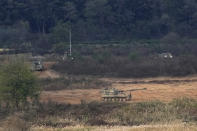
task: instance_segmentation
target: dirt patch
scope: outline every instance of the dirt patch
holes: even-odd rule
[[[44,91],[41,96],[41,100],[46,102],[47,101],[52,100],[50,101],[54,101],[60,103],[65,103],[76,104],[80,104],[82,100],[83,101],[89,102],[94,101],[100,101],[100,90],[98,89],[77,89],[73,90],[68,90],[52,91]]]
[[[45,62],[43,63],[45,71],[44,69],[44,71],[36,72],[35,72],[38,77],[41,78],[49,78],[53,79],[61,77],[59,76],[61,75],[57,72],[51,69],[51,67],[57,62]]]
[[[44,70],[46,71],[35,72],[38,77],[41,78],[49,78],[53,79],[61,77],[60,76],[60,74],[52,70]]]
[[[132,96],[132,101],[128,101],[131,102],[137,102],[146,101],[159,100],[165,102],[171,101],[171,100],[175,98],[188,97],[195,99],[197,99],[197,77],[195,76],[190,76],[192,77],[172,78],[168,77],[158,78],[136,79],[132,79],[102,78],[102,79],[112,83],[112,87],[122,90],[126,90],[139,89],[145,88],[148,90],[143,90],[135,91],[131,92]],[[46,101],[49,99],[56,102],[65,103],[78,104],[83,100],[88,101],[86,102],[95,101],[101,101],[100,91],[102,88],[100,89],[75,89],[71,90],[51,91],[46,91],[42,93],[41,97],[42,101]]]
[[[58,62],[44,62],[43,64],[45,69],[52,69],[50,68]]]

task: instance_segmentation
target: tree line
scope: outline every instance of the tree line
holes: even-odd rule
[[[74,42],[101,41],[110,41],[112,40],[117,41],[139,39],[160,39],[172,32],[173,32],[182,37],[191,38],[195,38],[197,30],[197,0],[145,0],[141,1],[137,0],[60,0],[6,0],[0,0],[0,46],[24,47],[28,47],[30,42],[34,48],[42,49],[43,47],[46,49],[51,49],[54,43],[55,44],[68,41],[68,30],[72,30],[73,38]]]

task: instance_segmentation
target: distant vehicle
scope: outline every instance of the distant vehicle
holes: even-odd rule
[[[172,59],[173,57],[173,55],[171,53],[167,52],[165,53],[163,53],[159,54],[160,59],[161,58],[168,59]]]
[[[42,61],[40,60],[36,60],[32,62],[32,70],[35,71],[43,71],[44,70],[44,66]]]
[[[142,90],[146,90],[146,88],[141,89],[137,89],[125,90],[127,91],[120,90],[113,88],[105,88],[105,89],[101,91],[101,96],[104,102],[105,101],[130,101],[132,98],[131,92],[133,91]],[[127,96],[127,93],[126,92],[130,92]]]

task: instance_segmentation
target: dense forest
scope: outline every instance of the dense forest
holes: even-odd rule
[[[113,41],[117,41],[149,39],[161,39],[170,34],[174,37],[188,39],[195,38],[197,31],[197,0],[0,0],[0,47],[7,47],[29,49],[33,47],[38,50],[41,49],[50,50],[55,44],[68,42],[68,32],[72,30],[73,43]]]

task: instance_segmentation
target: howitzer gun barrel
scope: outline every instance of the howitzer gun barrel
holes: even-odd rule
[[[134,91],[143,90],[147,90],[147,88],[143,88],[141,89],[137,89],[125,90],[126,91]]]

